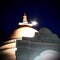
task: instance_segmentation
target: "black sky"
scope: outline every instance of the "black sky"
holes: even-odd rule
[[[52,32],[56,34],[60,37],[60,1],[56,0],[55,1],[51,0],[27,0],[29,1],[25,0],[7,0],[9,1],[5,0],[1,0],[0,3],[0,31],[1,29],[4,33],[4,37],[6,33],[6,37],[4,38],[8,38],[12,31],[18,27],[18,22],[21,22],[22,20],[23,13],[26,12],[27,13],[29,22],[32,20],[37,20],[39,24],[37,24],[39,25],[33,28],[36,28],[38,30],[42,27],[46,27],[50,29]]]

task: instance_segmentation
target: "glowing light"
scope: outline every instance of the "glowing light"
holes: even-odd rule
[[[32,21],[32,25],[37,25],[38,23],[36,21]]]
[[[23,32],[23,37],[34,37],[35,33],[35,30],[33,29],[28,28],[30,29],[25,29]]]

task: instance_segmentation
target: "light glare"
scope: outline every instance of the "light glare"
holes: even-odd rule
[[[37,25],[38,23],[36,21],[32,21],[32,25]]]

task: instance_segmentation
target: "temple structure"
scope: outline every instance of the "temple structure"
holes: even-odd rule
[[[9,41],[5,42],[3,46],[0,47],[0,51],[1,53],[0,54],[1,58],[0,56],[1,60],[44,60],[48,59],[49,60],[51,58],[53,60],[54,59],[55,60],[56,59],[57,60],[60,54],[60,38],[55,34],[51,32],[48,28],[44,27],[40,28],[40,29],[38,32],[36,29],[32,28],[33,24],[30,24],[27,19],[26,12],[23,17],[23,22],[21,23],[20,21],[19,26],[19,28],[15,30],[14,31],[11,35],[9,39]],[[48,56],[49,56],[49,58],[45,57]],[[54,58],[55,57],[57,58]]]

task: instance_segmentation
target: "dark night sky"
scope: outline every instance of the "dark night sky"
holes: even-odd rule
[[[2,34],[3,37],[3,34],[5,35],[6,34],[5,38],[7,38],[15,28],[16,29],[18,27],[18,22],[21,22],[22,21],[22,17],[25,11],[26,12],[28,16],[28,19],[30,23],[30,20],[33,20],[36,19],[40,23],[38,24],[39,25],[33,28],[36,28],[38,31],[41,27],[46,27],[49,28],[53,33],[57,34],[60,37],[60,1],[58,1],[58,0],[54,1],[53,0],[37,0],[35,1],[35,0],[28,0],[28,1],[27,0],[8,0],[8,1],[7,0],[2,0],[0,1],[0,30],[2,30],[0,31],[1,34],[0,35]],[[4,33],[2,34],[2,32],[5,32],[5,34]],[[3,31],[1,32],[1,31]]]

